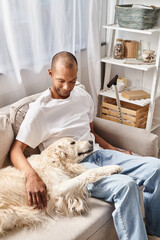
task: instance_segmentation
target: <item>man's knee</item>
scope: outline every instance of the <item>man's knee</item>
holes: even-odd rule
[[[130,179],[129,180],[122,184],[122,188],[126,190],[126,191],[130,191],[137,192],[138,191],[139,193],[139,187],[134,180]]]
[[[160,171],[160,159],[153,157],[144,157],[146,167],[149,169],[154,169],[158,170],[159,169]]]
[[[119,198],[121,198],[123,199],[130,196],[134,199],[134,195],[137,195],[139,199],[140,193],[139,188],[135,182],[131,177],[121,174],[114,174],[114,175],[104,178],[95,183],[89,185],[88,188],[88,189],[94,197],[99,197],[103,198],[107,201],[111,201],[112,202]]]
[[[126,202],[131,202],[135,201],[140,203],[141,202],[141,198],[140,191],[139,187],[133,179],[127,177],[127,178],[122,179],[127,181],[123,181],[123,183],[121,183],[120,187],[118,193],[117,191],[118,198],[124,201],[126,200]]]

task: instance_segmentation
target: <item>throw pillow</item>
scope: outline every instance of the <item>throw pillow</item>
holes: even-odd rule
[[[7,157],[12,143],[14,138],[14,135],[12,127],[10,120],[6,114],[0,113],[0,168],[1,168],[5,165],[5,161],[7,161]]]
[[[11,106],[10,111],[10,117],[14,132],[15,138],[19,130],[21,124],[23,120],[24,119],[29,107],[29,104],[37,99],[41,94],[42,93],[38,93],[24,98],[18,101]],[[34,154],[38,154],[40,152],[38,148],[38,147],[34,149],[28,146],[27,147],[24,152],[25,157],[28,157]]]

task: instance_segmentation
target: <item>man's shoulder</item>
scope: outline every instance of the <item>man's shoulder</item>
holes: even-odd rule
[[[43,106],[43,104],[47,103],[50,99],[51,98],[50,91],[48,88],[47,90],[46,90],[43,92],[42,93],[34,102],[30,103],[31,104],[28,106],[33,107]]]
[[[85,96],[90,98],[91,97],[89,93],[84,89],[78,86],[75,86],[74,91],[74,95],[77,96]]]

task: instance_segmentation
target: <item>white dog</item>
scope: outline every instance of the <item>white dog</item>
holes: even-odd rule
[[[24,174],[15,168],[13,167],[8,167],[0,170],[0,234],[2,235],[6,232],[14,228],[21,228],[24,226],[31,226],[36,225],[39,223],[44,223],[47,219],[47,215],[53,217],[58,214],[71,216],[80,214],[87,210],[86,200],[89,195],[85,186],[89,183],[95,182],[109,175],[120,172],[121,168],[116,165],[100,167],[95,169],[86,170],[80,163],[93,149],[93,145],[92,141],[83,141],[77,142],[70,138],[63,138],[52,144],[39,155],[33,155],[27,159],[37,172],[47,186],[47,207],[45,210],[41,211],[28,206],[27,201],[27,194],[25,188],[26,179]]]

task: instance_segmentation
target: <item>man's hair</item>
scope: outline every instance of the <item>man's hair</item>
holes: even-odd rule
[[[58,53],[52,58],[51,67],[51,68],[54,72],[55,71],[57,62],[60,61],[61,61],[62,64],[67,68],[71,69],[75,64],[75,62],[78,68],[78,65],[76,57],[71,53],[66,51],[63,51]]]

